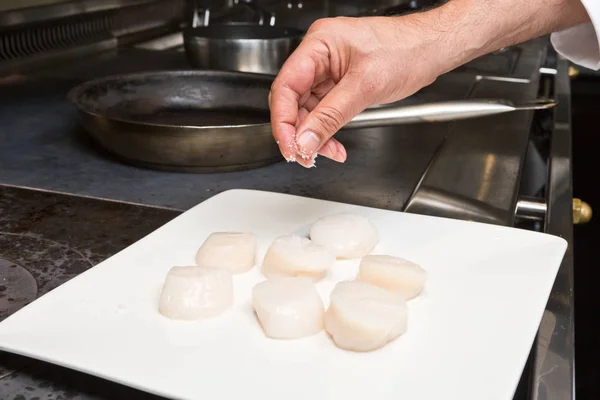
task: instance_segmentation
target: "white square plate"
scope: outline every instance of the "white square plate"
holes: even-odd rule
[[[202,203],[121,252],[47,294],[0,323],[0,349],[51,362],[174,399],[249,399],[274,400],[318,399],[511,400],[525,363],[567,244],[562,238],[516,229],[355,206],[267,192],[236,190],[222,193]],[[213,320],[186,323],[167,320],[156,309],[164,276],[173,265],[193,265],[196,250],[212,231],[251,231],[259,237],[259,264],[271,240],[280,235],[303,232],[320,216],[347,211],[367,216],[379,230],[381,240],[374,252],[404,257],[420,263],[430,274],[424,294],[409,303],[408,331],[396,341],[373,353],[353,353],[338,349],[324,332],[298,341],[267,340],[253,314],[249,295],[254,284],[263,280],[258,267],[248,273],[234,277],[235,307]],[[359,261],[338,261],[328,276],[316,285],[327,306],[329,293],[337,281],[355,278]]]

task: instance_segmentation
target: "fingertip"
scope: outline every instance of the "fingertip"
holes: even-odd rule
[[[337,142],[337,152],[335,158],[334,156],[334,160],[338,162],[343,163],[347,160],[347,153],[345,147],[339,142]]]
[[[313,157],[309,158],[297,158],[296,162],[302,166],[306,168],[312,168],[316,167],[316,162],[315,164],[316,157],[316,153]]]
[[[296,161],[297,147],[294,140],[295,134],[295,130],[292,126],[285,124],[281,124],[273,131],[273,135],[281,153],[284,158],[289,162]]]
[[[346,162],[347,156],[346,149],[340,142],[333,138],[331,138],[325,143],[318,153],[323,156],[337,162],[342,163]]]

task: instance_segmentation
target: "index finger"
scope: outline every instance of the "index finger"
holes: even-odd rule
[[[310,39],[305,39],[292,54],[284,64],[272,85],[270,95],[271,122],[273,135],[279,146],[281,152],[287,161],[296,161],[297,150],[295,141],[296,129],[299,108],[309,97],[313,86],[324,79],[328,74],[329,57],[327,48],[321,41]]]

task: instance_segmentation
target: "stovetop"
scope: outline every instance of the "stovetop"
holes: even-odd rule
[[[457,193],[459,197],[489,204],[493,213],[477,210],[469,213],[471,219],[512,225],[515,193],[518,189],[531,123],[531,113],[527,112],[456,123],[421,124],[392,127],[343,131],[337,136],[348,148],[348,161],[343,165],[319,158],[316,169],[308,170],[283,162],[250,171],[199,175],[160,172],[132,167],[121,163],[94,147],[80,125],[77,110],[65,100],[67,91],[80,82],[101,76],[144,70],[188,69],[184,53],[175,50],[159,51],[125,48],[22,76],[0,79],[0,124],[3,128],[0,132],[0,183],[173,208],[184,210],[224,190],[235,188],[247,188],[281,192],[394,210],[413,210],[452,217],[460,217],[455,210],[430,210],[428,199],[421,200],[419,188],[427,189],[427,198],[434,193]],[[479,97],[500,97],[517,102],[533,100],[537,95],[540,65],[545,52],[545,41],[536,41],[502,54],[491,55],[441,77],[433,84],[402,102],[407,104]],[[487,177],[493,177],[493,184],[483,182],[486,176],[470,176],[491,167]],[[495,163],[489,165],[488,154],[495,154]],[[460,164],[455,157],[457,147],[461,155]],[[492,80],[485,77],[499,77],[506,80]]]

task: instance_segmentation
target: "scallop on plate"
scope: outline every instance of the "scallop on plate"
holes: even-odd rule
[[[564,239],[524,230],[383,210],[268,192],[234,190],[221,193],[194,207],[136,243],[38,299],[0,323],[0,350],[16,353],[94,375],[164,397],[182,400],[256,398],[263,400],[363,400],[367,399],[456,400],[511,400],[529,354],[566,247]],[[263,272],[263,258],[276,239],[284,237],[271,250],[271,262],[281,256],[287,265],[276,274],[288,275],[269,283]],[[355,215],[347,228],[339,229],[335,215]],[[287,247],[303,257],[312,251],[316,252],[302,261],[291,260]],[[231,243],[243,243],[247,251],[236,253]],[[247,236],[211,236],[215,232],[253,235]],[[264,272],[272,273],[275,266],[268,261]],[[220,254],[227,254],[229,262],[224,263]]]

